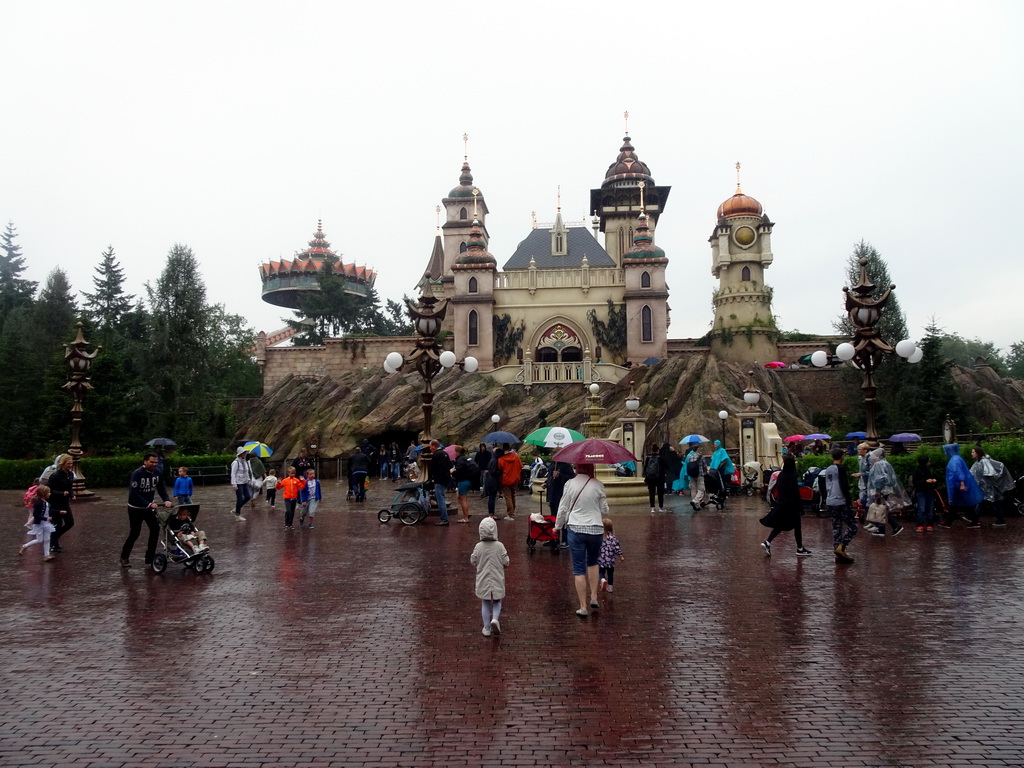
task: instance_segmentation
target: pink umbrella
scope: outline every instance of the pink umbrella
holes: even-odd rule
[[[764,368],[777,369],[785,368],[786,364],[782,362],[778,361],[775,361],[764,364]]]
[[[459,445],[453,444],[445,447],[443,450],[449,457],[453,462],[456,457],[456,449],[462,447]]]
[[[802,441],[806,439],[804,435],[792,435],[785,438],[783,442],[797,442]]]
[[[568,445],[554,454],[552,461],[581,464],[585,463],[594,464],[609,464],[632,461],[637,461],[636,457],[627,449],[614,441],[599,439],[586,439]]]

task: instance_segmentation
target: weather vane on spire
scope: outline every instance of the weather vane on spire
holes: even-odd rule
[[[474,211],[473,210],[474,221],[478,220],[477,202],[477,198],[479,194],[479,190],[476,186],[472,188],[473,199]]]
[[[740,177],[740,172],[741,164],[738,160],[735,165],[737,176],[737,193],[741,192]]]
[[[440,220],[440,213],[441,209],[439,205],[435,205],[436,221],[436,225],[439,234],[441,229]]]
[[[644,199],[644,189],[646,185],[644,181],[640,180],[638,184],[640,195],[640,207],[641,215],[643,215],[645,210]]]
[[[557,210],[560,214],[561,205],[560,192],[560,185],[557,185]]]
[[[625,133],[628,137],[629,134],[628,123],[629,116],[629,112],[628,111],[624,111],[623,116],[624,116],[625,124]]]
[[[464,162],[468,162],[468,133],[464,133],[463,137],[464,145]]]

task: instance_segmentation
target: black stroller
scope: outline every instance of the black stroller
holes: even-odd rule
[[[157,518],[160,524],[160,545],[162,550],[154,555],[151,566],[156,573],[164,573],[169,563],[180,564],[187,568],[191,568],[198,574],[213,572],[215,561],[208,546],[197,538],[198,531],[195,526],[200,507],[198,504],[177,506],[171,509],[162,509],[157,512]],[[175,523],[175,519],[183,511],[188,513],[187,521]],[[183,539],[178,539],[178,534],[182,535]]]
[[[720,469],[709,468],[704,478],[705,490],[708,495],[709,502],[715,505],[718,510],[724,509],[728,493],[725,487]]]

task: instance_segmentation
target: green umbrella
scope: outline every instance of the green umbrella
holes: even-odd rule
[[[576,431],[564,427],[554,426],[537,429],[524,439],[525,443],[548,448],[560,448],[571,443],[585,439],[584,435]]]

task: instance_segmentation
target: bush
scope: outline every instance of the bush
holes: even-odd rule
[[[115,457],[89,457],[81,459],[80,464],[88,488],[112,487],[127,487],[129,477],[133,471],[141,465],[142,454]],[[0,489],[27,489],[50,464],[50,460],[0,460]],[[174,454],[165,458],[164,477],[170,495],[177,467],[222,466],[230,465],[234,458],[234,454],[213,454],[190,456]],[[227,482],[228,478],[212,478],[209,482]]]

